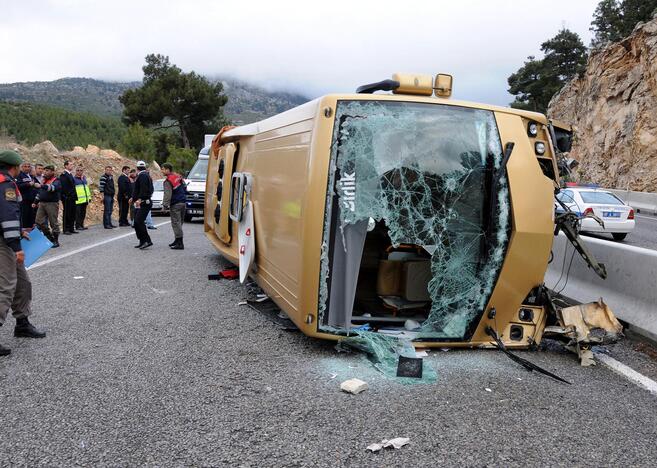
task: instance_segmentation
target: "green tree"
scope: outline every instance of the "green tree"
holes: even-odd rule
[[[193,149],[180,148],[170,144],[168,148],[169,154],[167,160],[173,167],[175,172],[184,173],[190,170],[196,161],[197,159],[197,152]]]
[[[587,58],[587,50],[579,35],[567,29],[562,29],[557,35],[541,44],[541,49],[544,53],[544,66],[551,74],[555,74],[558,79],[562,84],[580,74],[585,70]]]
[[[222,108],[228,99],[222,93],[223,87],[220,82],[212,84],[205,78],[193,72],[185,73],[178,67],[170,63],[168,56],[149,54],[146,58],[146,64],[143,68],[144,75],[142,87],[128,90],[119,98],[124,107],[123,121],[128,124],[138,123],[156,129],[178,128],[180,142],[184,148],[191,148],[191,142],[201,142],[204,134],[212,123],[223,119]]]
[[[128,129],[122,141],[122,149],[131,158],[140,160],[151,161],[155,158],[156,155],[152,132],[138,123],[134,123],[128,127]]]
[[[544,59],[537,59],[533,56],[528,57],[523,66],[508,77],[509,93],[515,96],[515,100],[511,103],[511,107],[545,113],[551,99],[563,86],[566,82],[579,74],[585,69],[586,61],[586,48],[578,35],[566,29],[562,29],[558,34],[540,45],[544,55]]]
[[[590,30],[595,34],[591,44],[594,47],[602,46],[609,42],[617,42],[630,35],[634,28],[638,23],[650,20],[657,11],[657,0],[601,0],[594,13],[593,19]]]

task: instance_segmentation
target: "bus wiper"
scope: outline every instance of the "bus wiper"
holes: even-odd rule
[[[496,347],[509,357],[511,359],[524,367],[527,371],[536,371],[552,378],[556,380],[570,385],[571,383],[548,371],[520,357],[515,355],[508,350],[493,328],[487,325],[486,329],[486,333],[493,338]]]

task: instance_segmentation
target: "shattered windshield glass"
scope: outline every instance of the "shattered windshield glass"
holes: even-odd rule
[[[502,170],[497,174],[503,155],[493,111],[435,104],[377,101],[341,101],[337,107],[326,214],[320,284],[320,320],[326,311],[331,279],[331,235],[344,235],[346,227],[371,220],[384,221],[392,245],[409,244],[421,246],[431,255],[431,278],[428,285],[431,308],[417,338],[462,339],[472,332],[489,299],[503,262],[509,231],[509,197],[506,178]],[[491,182],[499,174],[497,185]]]

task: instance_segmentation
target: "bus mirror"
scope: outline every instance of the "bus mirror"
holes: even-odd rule
[[[442,97],[447,98],[451,97],[452,92],[453,78],[451,75],[445,74],[439,74],[435,76],[434,87],[434,92],[436,97]]]

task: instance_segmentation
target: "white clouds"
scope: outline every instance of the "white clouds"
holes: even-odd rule
[[[55,79],[66,76],[84,76],[115,80],[140,79],[144,55],[151,52],[166,54],[181,68],[211,75],[227,74],[278,88],[299,89],[311,95],[337,91],[351,91],[360,84],[387,78],[395,71],[446,72],[455,75],[456,97],[502,104],[508,102],[506,77],[521,65],[527,55],[539,53],[540,43],[555,34],[563,24],[580,34],[587,44],[590,37],[588,28],[597,0],[552,0],[536,3],[505,0],[418,0],[414,2],[359,0],[336,0],[319,2],[287,0],[272,1],[152,0],[118,0],[94,2],[81,0],[21,1],[1,0],[3,13],[0,19],[0,82]]]

